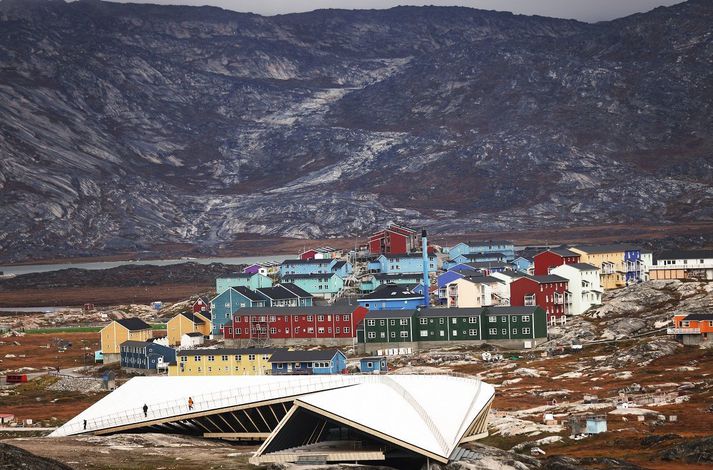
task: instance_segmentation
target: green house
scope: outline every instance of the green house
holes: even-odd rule
[[[358,339],[365,343],[383,343],[387,342],[400,343],[414,341],[414,331],[416,310],[382,310],[369,312],[365,317],[362,323],[363,327],[361,334],[358,333]]]

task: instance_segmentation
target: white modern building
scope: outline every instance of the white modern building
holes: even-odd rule
[[[677,279],[696,279],[713,280],[713,250],[676,250],[674,251],[663,252],[656,257],[655,263],[649,269],[649,279],[654,280]]]
[[[394,462],[402,468],[420,468],[427,462],[448,463],[469,456],[470,452],[460,445],[486,436],[488,413],[494,397],[494,387],[476,379],[443,375],[365,375],[327,376],[234,376],[212,377],[138,377],[132,379],[53,432],[51,437],[85,434],[111,434],[123,432],[156,432],[202,436],[206,438],[265,440],[250,461],[255,464],[298,462],[305,463],[357,462],[388,465]]]
[[[584,312],[593,306],[601,304],[601,298],[603,290],[600,284],[600,280],[599,269],[592,265],[584,263],[577,263],[573,264],[566,264],[555,267],[550,270],[552,274],[568,279],[568,290],[565,301],[569,304],[566,313],[572,315],[578,315]]]

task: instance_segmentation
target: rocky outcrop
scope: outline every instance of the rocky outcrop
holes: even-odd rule
[[[392,219],[449,233],[573,224],[705,221],[713,217],[713,163],[710,158],[713,122],[713,51],[708,33],[713,17],[713,4],[699,0],[598,24],[460,8],[412,7],[364,11],[327,10],[268,18],[216,9],[81,1],[3,0],[0,4],[0,180],[0,252],[13,259],[108,253],[178,242],[217,245],[250,234],[308,237],[359,235]]]
[[[10,470],[71,470],[71,467],[54,460],[38,456],[17,447],[0,442],[0,468]]]

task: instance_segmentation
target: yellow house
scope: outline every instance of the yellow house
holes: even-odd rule
[[[127,341],[136,341],[145,342],[153,337],[153,332],[150,325],[138,318],[130,318],[115,320],[100,330],[101,344],[101,349],[103,356],[104,364],[119,362],[120,358],[120,345]]]
[[[625,255],[629,247],[625,245],[597,245],[595,246],[581,246],[569,247],[570,251],[580,254],[580,263],[584,263],[592,265],[599,268],[600,280],[601,287],[605,290],[626,286],[626,274],[627,270],[625,260]]]
[[[181,337],[187,333],[199,332],[206,336],[210,335],[212,327],[210,315],[202,312],[195,313],[187,312],[182,312],[168,321],[167,326],[167,337],[169,345],[176,345],[181,343]]]
[[[198,349],[177,351],[176,362],[169,365],[169,376],[193,376],[262,375],[270,374],[271,368],[269,360],[275,349],[261,348],[254,348],[232,349],[222,348],[224,349]]]

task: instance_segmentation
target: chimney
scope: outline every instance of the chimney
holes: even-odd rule
[[[430,286],[429,273],[429,259],[428,252],[427,233],[424,228],[422,231],[422,248],[423,270],[424,297],[424,304],[427,308],[429,305],[429,290]]]

